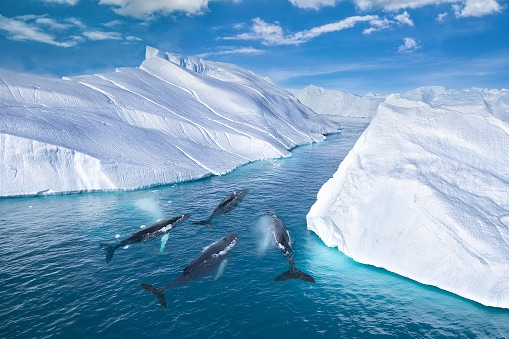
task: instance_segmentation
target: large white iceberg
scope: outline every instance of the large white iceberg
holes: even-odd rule
[[[185,58],[147,47],[146,58],[139,68],[121,68],[111,73],[89,75],[58,79],[0,70],[0,196],[28,195],[46,192],[58,192],[98,190],[131,189],[194,179],[213,174],[223,174],[245,163],[260,159],[289,156],[293,147],[322,140],[325,134],[337,131],[336,126],[298,101],[289,93],[265,79],[234,65]]]
[[[464,91],[448,91],[440,87],[429,87],[398,95],[390,95],[378,108],[377,114],[329,181],[320,190],[315,203],[307,215],[308,228],[316,233],[328,246],[335,247],[358,262],[380,267],[422,283],[434,286],[486,305],[509,309],[509,91],[472,89]]]
[[[372,119],[376,113],[379,105],[385,100],[386,96],[370,93],[362,96],[337,90],[330,90],[312,85],[310,85],[301,90],[290,90],[293,95],[301,102],[311,108],[316,112],[320,114],[326,115],[329,119],[341,121],[360,121],[364,120],[368,121]]]

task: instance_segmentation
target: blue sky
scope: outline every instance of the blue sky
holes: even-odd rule
[[[113,71],[117,67],[137,67],[143,62],[146,45],[190,57],[232,63],[269,78],[280,87],[301,89],[310,84],[360,94],[374,92],[382,94],[397,93],[423,86],[438,85],[453,89],[475,88],[509,88],[509,0],[234,0],[1,0],[0,5],[0,68],[59,77]]]

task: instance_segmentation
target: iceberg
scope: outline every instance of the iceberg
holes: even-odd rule
[[[357,262],[382,268],[426,285],[431,285],[488,306],[509,308],[509,90],[472,89],[461,91],[447,90],[441,87],[426,87],[398,95],[391,94],[379,105],[375,116],[332,177],[320,189],[316,200],[306,217],[308,229],[316,233],[327,246],[335,247]]]
[[[328,90],[314,85],[310,85],[301,90],[289,90],[298,100],[318,113],[324,115],[331,120],[340,122],[357,121],[369,121],[373,118],[377,111],[379,104],[385,101],[386,96],[373,93],[368,93],[362,96],[337,90]]]
[[[111,73],[66,77],[60,79],[0,70],[0,196],[16,196],[68,192],[103,190],[126,190],[185,181],[212,175],[224,174],[245,163],[268,158],[288,157],[293,147],[323,140],[325,134],[338,132],[337,125],[303,105],[287,91],[278,87],[267,79],[234,65],[193,59],[147,47],[145,59],[138,68],[120,68]]]

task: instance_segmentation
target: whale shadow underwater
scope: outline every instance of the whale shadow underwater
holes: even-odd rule
[[[106,251],[106,261],[108,264],[111,260],[116,249],[130,244],[144,242],[148,242],[164,234],[164,235],[168,234],[171,230],[182,223],[190,217],[190,214],[184,214],[171,218],[163,219],[159,220],[148,227],[133,234],[127,238],[114,245],[112,245],[105,243],[101,243],[100,246],[102,248]]]

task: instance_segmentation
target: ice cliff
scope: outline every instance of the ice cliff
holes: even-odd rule
[[[431,285],[489,306],[509,308],[509,91],[473,89],[462,91],[448,91],[440,87],[429,87],[398,95],[391,95],[379,105],[375,116],[333,176],[320,190],[315,203],[307,215],[308,228],[316,233],[328,246],[335,247],[358,262],[380,267],[424,284]]]
[[[211,175],[223,174],[243,164],[260,159],[289,156],[293,147],[322,140],[325,134],[337,131],[337,127],[297,101],[292,95],[265,79],[233,65],[185,58],[147,47],[146,58],[138,68],[121,68],[111,73],[88,75],[58,79],[0,70],[0,196],[30,195],[51,192],[130,189],[189,180]]]

